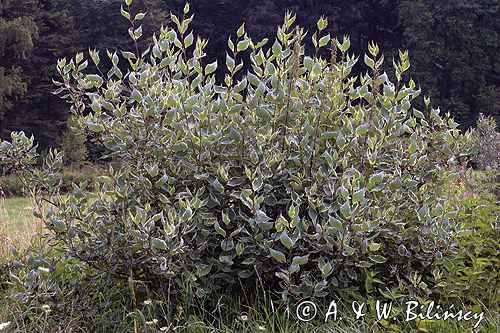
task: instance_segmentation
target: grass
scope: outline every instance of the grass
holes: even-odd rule
[[[20,197],[13,197],[11,198],[0,198],[0,258],[7,256],[11,245],[16,245],[17,247],[24,248],[30,244],[39,229],[39,221],[34,217],[32,212],[34,207],[33,199]]]

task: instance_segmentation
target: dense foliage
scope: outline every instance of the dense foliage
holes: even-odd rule
[[[500,165],[500,148],[499,144],[500,140],[500,132],[498,132],[497,125],[495,119],[491,117],[486,117],[481,113],[478,120],[477,128],[474,129],[472,133],[472,159],[477,163],[477,167],[482,170],[486,170],[494,172],[497,172]]]
[[[191,4],[196,15],[195,30],[203,37],[211,39],[206,51],[211,62],[217,59],[222,64],[225,60],[225,46],[229,32],[236,30],[245,20],[247,30],[258,39],[271,36],[286,10],[297,12],[297,22],[311,32],[318,18],[324,14],[332,24],[326,29],[334,35],[350,34],[353,50],[362,54],[371,40],[379,42],[387,57],[397,56],[399,48],[408,48],[413,66],[413,78],[422,85],[423,91],[432,95],[435,102],[452,115],[464,128],[474,124],[480,112],[494,116],[498,121],[500,104],[499,15],[500,4],[495,0],[448,0],[444,1],[416,0],[338,1],[314,0],[288,1],[223,1],[197,0]],[[102,50],[130,46],[126,32],[126,22],[122,20],[119,11],[121,0],[32,0],[16,1],[10,0],[0,2],[0,76],[3,84],[0,88],[0,114],[5,116],[3,138],[12,130],[23,130],[34,134],[42,149],[58,145],[68,114],[66,105],[50,94],[52,90],[52,79],[58,76],[53,67],[57,59],[91,47]],[[183,1],[140,0],[133,4],[134,9],[149,13],[145,18],[144,35],[149,38],[159,25],[168,23],[170,11],[178,12],[182,9]],[[362,71],[361,66],[354,66],[354,72]],[[221,71],[217,78],[224,79]],[[13,54],[24,54],[20,58]]]
[[[488,193],[488,183],[485,187],[476,185],[483,193],[457,201],[456,204],[461,206],[457,219],[459,232],[455,235],[456,239],[456,254],[445,261],[442,278],[438,286],[441,294],[447,299],[465,299],[476,306],[482,306],[486,304],[492,307],[500,301],[500,292],[498,284],[498,267],[500,263],[500,257],[498,253],[500,246],[499,230],[500,226],[500,208],[498,198]]]
[[[71,109],[83,128],[123,164],[99,179],[96,194],[83,183],[68,197],[53,196],[61,181],[57,171],[62,165],[62,154],[50,152],[41,170],[30,171],[27,166],[36,156],[31,140],[20,133],[1,145],[3,163],[24,170],[34,187],[40,203],[44,197],[58,209],[37,212],[50,230],[50,243],[91,270],[97,280],[111,279],[119,285],[129,282],[134,293],[144,287],[150,291],[179,295],[188,283],[194,297],[201,301],[225,295],[243,295],[251,301],[264,290],[287,302],[306,296],[322,297],[336,294],[421,293],[433,284],[433,268],[453,245],[450,230],[454,229],[453,214],[443,187],[454,175],[448,167],[456,163],[467,137],[459,135],[458,124],[432,107],[427,97],[422,112],[411,106],[420,92],[405,73],[409,67],[408,52],[400,52],[394,67],[395,83],[382,69],[383,57],[374,43],[363,58],[367,71],[358,76],[351,73],[359,58],[349,53],[350,41],[346,36],[340,42],[325,32],[329,22],[322,17],[310,39],[316,56],[305,56],[305,31],[293,25],[295,17],[288,13],[274,40],[252,41],[241,25],[235,37],[229,38],[225,66],[204,61],[206,40],[194,37],[186,4],[183,18],[172,15],[175,28],[162,28],[146,51],[106,52],[112,67],[102,68],[99,52],[91,49],[87,61],[83,53],[58,61],[59,90],[71,103]],[[136,44],[141,37],[143,13],[132,14],[127,6],[121,12],[131,23],[130,35]],[[218,67],[225,67],[224,83],[219,85],[214,77]],[[248,57],[251,65],[247,74],[241,71]],[[328,59],[319,55],[325,47],[330,48]],[[91,62],[98,70],[86,70]]]

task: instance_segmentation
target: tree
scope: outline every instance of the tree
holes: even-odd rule
[[[19,64],[19,59],[24,59],[34,46],[33,41],[38,35],[38,29],[32,18],[25,16],[20,7],[23,7],[34,1],[27,1],[20,5],[16,2],[4,1],[0,3],[0,81],[2,84],[0,86],[0,138],[3,138],[4,126],[4,120],[8,111],[14,107],[13,99],[21,96],[26,92],[27,86],[27,81]]]
[[[60,147],[64,155],[64,164],[70,167],[74,168],[78,168],[83,166],[87,162],[88,156],[88,151],[86,145],[86,138],[85,134],[78,124],[74,117],[70,117],[67,122],[67,129],[63,133],[60,139]]]
[[[446,110],[450,111],[464,127],[472,126],[481,111],[499,118],[500,100],[498,96],[498,88],[500,84],[500,37],[499,33],[500,21],[500,3],[495,0],[447,0],[443,1],[421,0],[406,0],[399,3],[399,18],[403,27],[403,46],[409,49],[415,68],[414,77],[423,84],[423,88]]]

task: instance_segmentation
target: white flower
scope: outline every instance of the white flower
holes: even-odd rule
[[[3,322],[5,323],[0,323],[0,330],[2,330],[6,328],[10,325],[10,322]]]
[[[146,300],[144,301],[144,305],[151,305],[152,303],[151,299]]]
[[[248,320],[248,316],[244,314],[240,316],[240,319],[243,321],[247,321]]]

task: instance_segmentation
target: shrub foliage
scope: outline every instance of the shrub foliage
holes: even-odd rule
[[[311,40],[314,50],[306,54],[304,43],[307,33],[293,25],[295,17],[288,13],[274,40],[253,41],[245,32],[244,24],[230,40],[225,64],[204,62],[206,40],[194,37],[187,5],[182,18],[172,15],[173,27],[162,28],[148,49],[106,53],[112,65],[107,72],[102,68],[99,51],[90,51],[88,61],[81,53],[69,60],[61,59],[57,67],[61,77],[58,91],[70,101],[72,111],[90,135],[103,144],[111,156],[123,162],[118,169],[110,168],[108,175],[99,177],[95,193],[82,184],[70,196],[51,199],[56,208],[43,215],[52,241],[64,250],[64,254],[93,269],[96,276],[112,278],[174,295],[187,287],[200,299],[231,293],[252,297],[264,290],[279,294],[283,301],[306,296],[321,297],[338,293],[417,292],[433,283],[431,271],[452,244],[449,232],[455,217],[442,186],[454,175],[447,167],[456,161],[468,136],[461,136],[453,119],[430,106],[430,100],[425,98],[425,109],[420,111],[411,106],[420,91],[406,73],[410,66],[406,51],[393,61],[395,82],[384,70],[384,58],[373,43],[363,58],[367,72],[355,77],[351,72],[360,59],[349,52],[350,39],[336,40],[323,32],[329,22],[322,18]],[[121,10],[131,23],[130,34],[136,43],[143,33],[139,22],[145,14]],[[251,71],[242,74],[242,61],[251,61]],[[86,69],[90,61],[98,68],[90,74]],[[216,71],[224,72],[223,81],[216,80]]]
[[[498,145],[500,141],[500,132],[498,132],[496,122],[493,117],[487,117],[480,113],[477,124],[477,128],[473,130],[472,134],[471,143],[473,161],[474,161],[481,170],[488,170],[497,171],[500,166],[500,149]]]

